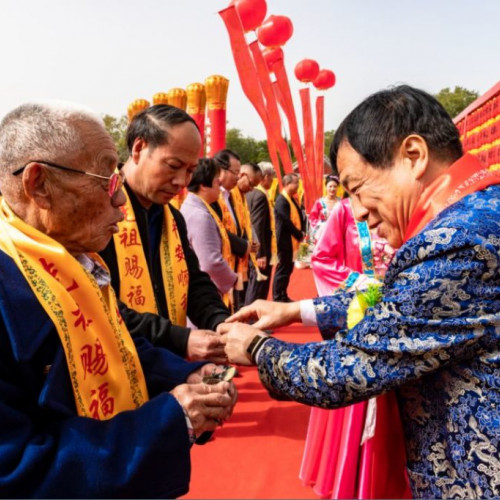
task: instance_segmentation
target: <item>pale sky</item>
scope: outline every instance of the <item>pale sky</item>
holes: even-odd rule
[[[23,102],[45,99],[62,99],[84,104],[101,114],[122,115],[135,97],[151,100],[153,94],[204,80],[208,75],[219,74],[230,79],[227,109],[228,127],[240,128],[244,134],[261,140],[266,136],[257,113],[243,95],[236,71],[225,27],[217,12],[230,3],[226,0],[0,0],[0,45],[2,49],[0,81],[0,117]],[[294,34],[284,48],[286,65],[300,122],[298,90],[301,85],[292,74],[295,64],[303,58],[311,58],[337,74],[337,84],[325,94],[325,130],[335,128],[350,110],[369,94],[394,84],[406,83],[434,93],[445,87],[461,86],[484,93],[500,80],[500,0],[279,0],[267,0],[267,14],[287,15],[294,25]]]

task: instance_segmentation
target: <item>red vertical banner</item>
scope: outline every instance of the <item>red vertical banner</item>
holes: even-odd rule
[[[293,173],[292,162],[288,146],[281,133],[281,121],[278,108],[277,101],[269,74],[268,69],[260,48],[258,42],[255,41],[249,44],[250,51],[252,55],[257,72],[258,77],[260,81],[262,92],[266,102],[267,112],[269,125],[269,129],[273,137],[273,141],[277,148],[280,156],[285,173]]]
[[[303,88],[299,90],[301,100],[304,135],[306,162],[306,174],[304,178],[304,182],[307,178],[308,185],[304,185],[305,191],[305,203],[306,212],[309,212],[315,199],[314,186],[316,185],[315,176],[315,151],[314,140],[313,123],[309,88]]]
[[[200,153],[200,157],[205,157],[205,118],[206,96],[204,84],[198,83],[193,83],[186,86],[187,102],[186,112],[192,117],[196,123],[200,132],[202,145]]]
[[[277,98],[280,105],[287,118],[289,128],[292,147],[297,161],[301,177],[305,179],[306,174],[305,161],[295,112],[287,74],[286,71],[283,58],[279,58],[273,63],[271,68],[276,78],[274,85]]]
[[[219,14],[226,26],[229,38],[235,64],[243,91],[257,112],[263,123],[266,130],[269,154],[281,187],[281,174],[280,165],[275,142],[271,130],[266,107],[262,91],[259,80],[256,76],[257,71],[250,51],[247,45],[242,24],[239,16],[234,5],[220,11]]]
[[[220,150],[225,149],[226,143],[226,103],[229,80],[223,76],[217,75],[213,75],[205,79],[205,88],[207,108],[207,116],[209,128],[206,139],[206,152],[207,156],[212,156]]]
[[[316,97],[316,124],[315,147],[315,159],[316,163],[315,168],[315,197],[318,198],[322,196],[323,190],[324,153],[324,96],[322,95]]]

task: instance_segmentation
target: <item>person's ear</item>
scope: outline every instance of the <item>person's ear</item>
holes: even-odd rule
[[[32,162],[22,171],[22,183],[25,196],[32,201],[42,209],[50,209],[52,204],[52,192],[50,188],[50,183],[44,167],[40,163]]]
[[[132,149],[131,155],[134,162],[134,163],[138,164],[141,154],[148,146],[147,142],[142,138],[136,138],[133,144]]]
[[[429,148],[424,138],[417,134],[413,134],[406,137],[402,142],[400,146],[400,153],[405,161],[408,163],[412,170],[415,179],[419,181],[426,172],[429,162]]]

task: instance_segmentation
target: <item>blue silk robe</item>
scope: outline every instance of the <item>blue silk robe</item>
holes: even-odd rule
[[[150,400],[137,410],[122,412],[106,422],[77,416],[72,388],[62,347],[55,327],[33,294],[28,284],[10,257],[0,251],[0,497],[5,498],[155,498],[180,496],[187,492],[190,478],[189,437],[183,410],[174,397],[167,392],[180,383],[203,363],[190,363],[164,349],[155,348],[144,339],[134,339],[146,379]]]
[[[400,247],[385,276],[382,301],[367,311],[366,318],[350,331],[346,331],[346,311],[353,295],[340,291],[332,297],[314,299],[318,325],[323,335],[333,336],[333,340],[301,345],[284,343],[272,338],[265,343],[258,357],[258,367],[262,382],[276,398],[290,398],[306,404],[328,408],[336,408],[365,399],[392,389],[396,390],[405,433],[409,476],[414,496],[426,498],[487,498],[500,496],[500,413],[498,408],[500,400],[500,186],[494,186],[470,195],[443,211],[418,234]]]

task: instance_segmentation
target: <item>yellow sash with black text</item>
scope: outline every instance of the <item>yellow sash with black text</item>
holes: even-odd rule
[[[143,372],[134,343],[119,313],[116,299],[110,284],[100,288],[91,274],[58,242],[19,219],[2,200],[0,211],[0,249],[12,258],[27,281],[37,299],[53,323],[59,335],[64,350],[78,415],[105,421],[121,412],[138,408],[149,399]],[[106,268],[104,263],[96,253],[88,256]]]
[[[291,199],[287,192],[284,189],[281,193],[285,198],[288,202],[290,206],[290,217],[291,221],[296,228],[300,231],[301,229],[301,221],[299,212],[295,204]],[[297,256],[300,242],[295,238],[291,236],[292,247],[293,251],[293,259],[295,260]]]
[[[118,224],[119,232],[113,236],[117,257],[120,280],[120,299],[131,308],[141,312],[158,313],[158,307],[156,302],[148,265],[132,205],[128,193],[123,190],[126,195],[126,203],[122,208],[125,217],[123,221]],[[160,247],[160,262],[169,318],[175,325],[186,326],[189,275],[182,245],[176,222],[170,208],[167,203],[164,207],[164,213]]]
[[[270,265],[275,265],[278,263],[277,250],[277,244],[275,223],[274,208],[268,193],[262,185],[260,185],[255,188],[265,194],[267,201],[269,209],[270,222],[271,236],[271,254]]]
[[[197,195],[196,195],[203,203],[214,220],[218,228],[222,243],[221,251],[223,259],[227,262],[231,269],[234,269],[235,259],[232,253],[229,239],[226,228],[225,228],[223,223],[220,219],[217,214],[212,208],[204,199]],[[225,304],[228,308],[232,308],[232,289],[231,291],[223,295],[222,299]]]

